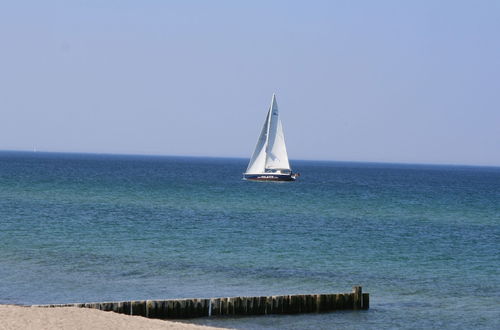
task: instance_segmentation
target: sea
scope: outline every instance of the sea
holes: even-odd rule
[[[355,284],[370,294],[370,309],[366,311],[347,311],[304,315],[202,318],[186,322],[239,329],[384,329],[397,328],[420,329],[500,329],[500,167],[486,167],[364,163],[291,160],[292,168],[302,174],[297,182],[249,182],[241,179],[249,159],[114,155],[0,151],[0,304],[37,304],[155,299],[350,292]]]

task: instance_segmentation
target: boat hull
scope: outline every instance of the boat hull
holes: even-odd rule
[[[256,181],[295,181],[296,179],[295,175],[293,174],[274,174],[268,173],[270,174],[244,174],[244,178],[245,180]]]

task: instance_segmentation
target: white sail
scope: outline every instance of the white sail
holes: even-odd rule
[[[281,121],[279,118],[277,122],[277,126],[274,136],[274,140],[270,140],[268,145],[268,149],[265,168],[270,169],[281,169],[290,170],[289,160],[288,159],[284,137]]]
[[[265,171],[266,153],[267,141],[269,126],[270,114],[270,110],[264,124],[261,131],[256,147],[247,168],[246,173],[250,173],[255,174],[264,173]]]
[[[266,173],[266,170],[281,170],[290,171],[290,167],[288,159],[281,120],[280,119],[275,95],[273,94],[271,105],[261,132],[257,145],[247,168],[246,174],[259,174]]]

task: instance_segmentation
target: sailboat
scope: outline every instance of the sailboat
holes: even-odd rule
[[[256,147],[248,165],[246,172],[244,174],[244,179],[248,180],[263,181],[294,181],[300,175],[297,173],[293,173],[289,163],[285,142],[282,124],[279,115],[275,94],[273,94],[271,104],[259,137]]]

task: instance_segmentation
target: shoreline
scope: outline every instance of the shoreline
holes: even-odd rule
[[[58,330],[67,329],[117,329],[129,330],[138,329],[149,329],[153,330],[170,329],[200,330],[223,329],[214,327],[184,323],[168,320],[151,319],[139,316],[133,316],[103,311],[95,309],[72,307],[66,307],[50,308],[0,304],[0,330],[27,329],[39,330],[50,329]]]

